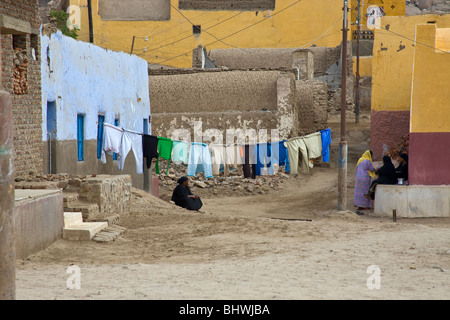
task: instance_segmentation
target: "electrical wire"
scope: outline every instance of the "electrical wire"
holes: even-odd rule
[[[416,40],[390,30],[390,28],[385,26],[385,27],[382,28],[380,27],[381,30],[390,32],[391,33],[397,36],[401,37],[414,43],[414,44],[418,44],[423,46],[428,47],[435,50],[436,51],[441,51],[439,52],[450,54],[450,51],[446,51],[435,47],[430,45],[419,42]],[[361,18],[367,21],[367,17],[363,16]],[[355,11],[351,9],[349,9],[352,11]]]
[[[303,0],[297,0],[297,1],[278,11],[269,16],[268,16],[261,20],[248,26],[230,34],[220,39],[221,40],[223,40],[237,34],[250,28],[280,13],[290,8],[298,3],[302,1]],[[158,62],[160,63],[172,60],[187,54],[191,53],[191,51],[189,51],[178,55],[171,58],[160,61]],[[215,41],[210,43],[205,46],[209,46],[220,41],[217,40]]]

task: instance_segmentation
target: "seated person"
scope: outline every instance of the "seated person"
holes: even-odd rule
[[[184,176],[177,180],[178,186],[174,189],[171,200],[175,202],[176,205],[188,210],[192,210],[199,211],[203,204],[200,199],[197,195],[193,195],[189,187],[189,179]]]
[[[372,182],[369,191],[364,196],[368,199],[374,200],[375,194],[375,189],[377,184],[397,184],[397,177],[395,168],[390,157],[386,155],[383,158],[383,166],[379,168],[376,172],[379,177]]]
[[[399,156],[399,164],[397,168],[396,169],[397,178],[403,178],[404,182],[408,180],[408,155],[404,153],[401,153]]]

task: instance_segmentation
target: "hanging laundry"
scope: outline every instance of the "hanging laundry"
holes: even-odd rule
[[[269,143],[261,143],[256,145],[256,148],[253,149],[255,159],[256,159],[255,173],[256,175],[260,175],[262,174],[262,170],[266,165],[268,169],[268,174],[272,175],[273,173],[273,167],[271,163],[271,144]]]
[[[219,175],[221,166],[222,164],[225,168],[226,166],[226,155],[225,146],[220,144],[209,144],[208,147],[212,157],[212,169],[213,175]]]
[[[125,160],[130,150],[132,150],[134,154],[136,163],[136,171],[139,175],[143,173],[143,162],[142,133],[132,131],[124,129],[120,151],[120,157],[118,163],[119,170],[123,170],[124,166]]]
[[[147,168],[150,169],[151,165],[152,159],[158,157],[158,138],[155,136],[144,134],[142,140],[143,157],[147,158],[146,165],[147,163]]]
[[[248,178],[255,179],[256,177],[256,162],[254,158],[253,148],[256,148],[256,145],[243,145],[245,146],[240,146],[240,155],[242,160],[243,166],[243,170],[244,178]]]
[[[193,142],[191,145],[190,150],[189,161],[187,169],[187,176],[194,176],[196,172],[198,165],[202,165],[203,170],[205,177],[209,178],[213,176],[212,173],[212,161],[210,152],[207,145],[205,143]]]
[[[171,162],[188,164],[188,148],[189,146],[187,142],[183,141],[173,140],[173,145],[172,158]]]
[[[321,135],[322,149],[322,161],[325,162],[329,162],[330,160],[330,145],[332,141],[331,140],[331,129],[329,128],[320,131]]]
[[[300,152],[302,156],[302,172],[309,172],[307,147],[304,140],[300,137],[299,137],[289,139],[284,142],[284,146],[287,148],[289,156],[290,172],[292,174],[297,174],[298,172],[299,156]]]
[[[243,163],[241,159],[239,150],[239,146],[238,146],[234,144],[228,144],[230,145],[225,145],[226,157],[226,163],[227,165],[231,165],[234,167],[238,167],[236,166]]]
[[[289,172],[290,171],[289,162],[288,150],[284,145],[285,140],[281,141],[273,142],[271,144],[271,163],[273,164],[277,164],[280,166],[284,166],[285,168],[285,172]]]
[[[168,173],[168,171],[170,163],[173,146],[173,142],[171,139],[162,137],[158,137],[158,155],[156,163],[155,170],[156,174],[160,174],[159,167],[159,159],[162,158],[169,161],[168,162],[168,163],[166,171],[166,176]]]
[[[293,175],[298,173],[298,169],[299,149],[302,156],[302,173],[309,173],[309,168],[313,168],[313,164],[308,160],[316,158],[321,157],[322,153],[321,132],[317,132],[305,136],[292,138],[287,140],[284,143],[288,150],[289,158],[290,171]]]
[[[317,158],[322,156],[322,147],[321,134],[320,132],[316,132],[311,134],[310,134],[303,137],[305,141],[307,147],[308,153],[308,159],[312,159]]]
[[[124,132],[121,128],[115,126],[108,123],[103,123],[104,132],[103,133],[103,140],[101,154],[101,161],[106,164],[106,153],[112,156],[115,152],[118,156],[118,159],[120,159],[120,153],[122,141],[122,137]]]

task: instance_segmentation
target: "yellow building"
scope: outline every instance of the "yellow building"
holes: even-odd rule
[[[376,28],[381,26],[377,24],[376,15],[391,16],[405,16],[405,0],[360,0],[360,28],[361,32],[360,39],[360,77],[368,77],[372,75],[372,60],[373,42]],[[353,66],[355,75],[356,75],[356,50],[357,28],[358,6],[358,0],[353,0],[351,8],[351,39],[352,39],[354,62]]]
[[[430,185],[450,185],[450,170],[447,169],[446,165],[450,156],[450,49],[450,28],[437,28],[436,24],[422,24],[416,26],[416,41],[422,44],[415,47],[412,83],[411,108],[411,124],[409,140],[409,153],[410,157],[409,172],[411,184]]]
[[[450,82],[443,86],[438,85],[446,79],[450,79],[444,71],[445,65],[431,53],[434,47],[448,50],[448,45],[450,38],[447,31],[450,26],[450,14],[442,15],[423,15],[399,17],[385,17],[381,19],[381,29],[376,29],[374,42],[372,72],[371,135],[371,145],[375,158],[379,159],[386,149],[397,146],[403,136],[411,132],[417,131],[410,116],[411,106],[417,103],[434,108],[443,103],[440,98],[445,96],[443,91],[448,90]],[[448,124],[450,113],[447,108],[447,113],[439,115],[430,109],[417,114],[422,120],[418,122],[423,130],[435,130],[437,124],[443,121]],[[424,24],[436,29],[436,34],[424,39],[416,39],[416,26]],[[422,53],[419,49],[428,48],[430,57],[423,57],[421,61],[417,61],[417,54]],[[416,66],[416,61],[420,63],[420,73],[425,72],[419,76],[416,68],[413,82],[413,70]],[[429,89],[424,91],[418,88],[417,80]],[[433,79],[442,74],[443,78],[437,82]],[[422,94],[412,92],[413,85]],[[444,53],[440,54],[441,59],[450,54]],[[432,90],[434,85],[438,90]]]
[[[181,0],[154,0],[150,1],[140,0],[92,0],[92,22],[94,43],[105,48],[127,52],[133,52],[151,63],[179,67],[192,67],[192,50],[201,45],[208,49],[233,48],[281,48],[308,47],[312,45],[334,47],[341,43],[342,35],[343,0],[268,0],[242,1],[231,0],[213,1],[197,0],[193,1]],[[80,7],[79,32],[79,40],[89,41],[89,26],[87,0],[70,0],[74,14]],[[252,7],[248,7],[249,2]]]

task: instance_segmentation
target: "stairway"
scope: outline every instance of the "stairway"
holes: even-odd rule
[[[93,240],[99,242],[108,242],[116,240],[118,236],[126,231],[126,228],[116,225],[119,221],[120,217],[119,215],[105,215],[100,213],[98,205],[94,203],[90,203],[80,200],[77,192],[63,192],[64,210],[64,221],[63,238],[69,240]]]

